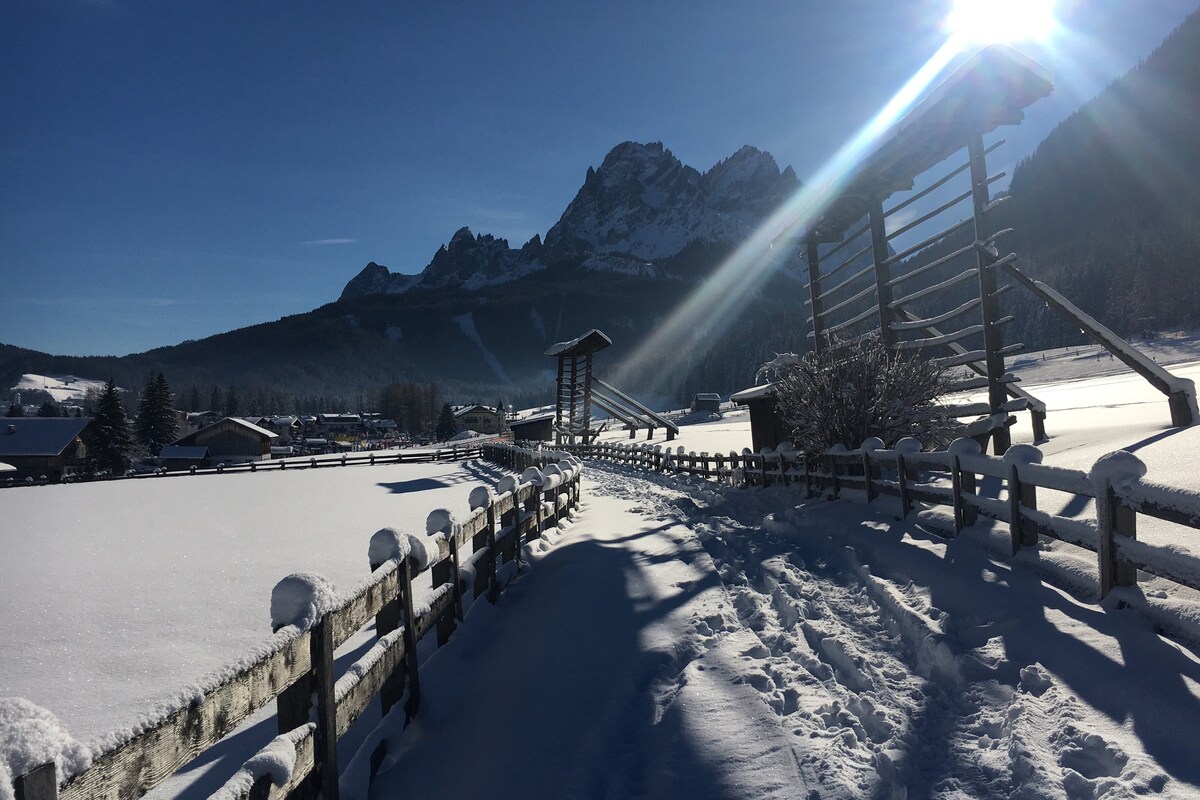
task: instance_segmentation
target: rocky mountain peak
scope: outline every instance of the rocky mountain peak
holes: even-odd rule
[[[460,228],[436,253],[420,276],[393,275],[377,265],[370,265],[347,285],[342,297],[388,291],[406,291],[411,287],[437,289],[453,286],[471,288],[511,280],[524,274],[558,264],[584,264],[593,269],[641,270],[653,261],[676,255],[692,242],[739,243],[800,185],[790,167],[781,172],[772,156],[748,144],[704,173],[682,163],[662,142],[622,142],[610,150],[598,168],[589,167],[582,187],[544,240],[536,235],[519,249],[511,249],[506,240]]]

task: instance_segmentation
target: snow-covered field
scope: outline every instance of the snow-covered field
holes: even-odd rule
[[[68,401],[82,402],[89,390],[99,393],[105,386],[105,381],[80,378],[75,376],[46,376],[35,374],[23,374],[17,384],[9,390],[13,392],[27,393],[37,391],[44,391],[57,403]]]
[[[423,710],[406,732],[401,720],[371,718],[346,741],[396,739],[372,796],[751,797],[1121,798],[1142,795],[1200,797],[1200,767],[1194,740],[1200,725],[1200,661],[1196,649],[1158,636],[1134,604],[1093,604],[1087,593],[1086,557],[1074,573],[1063,546],[1048,546],[1011,561],[990,549],[986,525],[948,543],[895,516],[890,497],[871,507],[849,501],[804,503],[796,489],[743,490],[598,464],[588,467],[583,513],[529,550],[532,567],[494,606],[478,602],[450,643],[423,663]],[[366,577],[368,536],[384,525],[419,530],[435,506],[465,513],[469,488],[500,473],[475,462],[360,467],[40,487],[0,492],[0,696],[23,696],[55,713],[71,733],[94,748],[207,673],[240,657],[269,634],[269,590],[288,572],[320,571],[344,591]],[[1112,376],[1024,386],[1049,405],[1047,462],[1087,469],[1099,454],[1133,448],[1158,482],[1200,488],[1197,430],[1170,430],[1165,399],[1135,376]],[[205,796],[274,732],[266,712],[203,766],[155,795]],[[746,413],[684,428],[674,446],[716,452],[750,446]],[[1200,619],[1200,600],[1172,594],[1174,611]],[[362,773],[353,766],[343,779],[346,797],[362,796]],[[1200,365],[1174,369],[1182,377],[1200,378]],[[1015,437],[1030,435],[1024,418]]]

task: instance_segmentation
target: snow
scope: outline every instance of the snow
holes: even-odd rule
[[[322,576],[311,572],[301,572],[289,575],[278,582],[271,593],[271,625],[275,631],[286,626],[293,626],[301,630],[311,629],[325,614],[337,606],[337,592],[332,583]]]
[[[586,472],[582,513],[523,549],[521,574],[495,604],[474,603],[451,641],[422,662],[422,711],[406,728],[401,708],[355,741],[391,743],[372,796],[759,797],[1190,797],[1200,792],[1193,733],[1200,727],[1200,597],[1148,576],[1094,604],[1096,554],[1046,540],[1011,557],[1008,530],[984,518],[951,541],[925,531],[916,515],[897,522],[895,499],[805,502],[797,487],[741,488],[600,463]],[[430,538],[401,531],[445,532],[487,499],[518,484],[489,465],[468,461],[54,486],[1,492],[0,642],[0,695],[19,695],[50,709],[82,743],[70,753],[96,752],[198,693],[246,658],[285,644],[295,627],[269,634],[266,599],[281,576],[313,569],[343,588],[361,584],[371,563],[409,554],[428,563]],[[1095,545],[1094,506],[1071,494],[1101,455],[1124,449],[1143,462],[1152,483],[1135,480],[1120,491],[1187,500],[1200,489],[1200,431],[1169,429],[1165,398],[1136,376],[1116,375],[1029,388],[1050,406],[1049,443],[1010,451],[1021,472],[1060,475],[1059,491],[1039,492],[1039,521],[1066,513],[1070,537]],[[270,719],[261,716],[209,767],[220,783],[265,743],[268,749],[226,787],[267,774],[277,783],[291,771]],[[748,416],[736,411],[717,421],[684,426],[671,451],[740,452],[750,444]],[[1137,537],[1181,568],[1193,569],[1195,541],[1142,517]],[[313,578],[299,583],[275,621],[297,622],[330,597]],[[344,752],[346,796],[365,796],[365,756]],[[363,642],[343,688],[382,650]],[[553,482],[577,467],[567,461],[520,479]],[[427,579],[418,589],[417,608],[431,603]],[[1029,442],[1025,420],[1013,435]]]
[[[9,391],[25,393],[37,391],[46,392],[57,404],[69,401],[82,403],[90,389],[98,394],[105,388],[105,381],[86,379],[71,375],[51,376],[28,373],[23,375]]]
[[[480,336],[473,319],[473,311],[452,318],[459,327],[463,335],[477,346],[484,360],[498,378],[505,384],[511,385],[512,381],[506,374],[500,361],[487,347]]]
[[[318,571],[338,587],[352,588],[369,576],[371,535],[385,526],[417,531],[431,508],[442,506],[466,515],[468,490],[502,473],[482,462],[438,462],[113,482],[62,485],[0,491],[0,642],[0,696],[20,696],[51,710],[74,735],[97,752],[189,700],[232,664],[279,645],[271,635],[270,598],[275,584],[293,572]],[[411,537],[413,556],[420,564],[429,562],[423,537]],[[418,585],[418,594],[429,591],[428,578]]]
[[[949,542],[858,502],[803,501],[793,488],[741,489],[597,462],[587,473],[584,513],[531,556],[531,569],[493,605],[476,604],[450,643],[422,665],[422,712],[406,727],[401,713],[385,719],[367,741],[388,740],[390,749],[369,797],[425,796],[752,797],[1120,798],[1150,794],[1186,798],[1200,791],[1200,765],[1193,757],[1193,733],[1200,721],[1200,660],[1194,652],[1159,636],[1140,613],[1114,605],[1101,608],[1042,581],[1023,561],[995,557],[969,535]],[[343,775],[347,797],[366,797],[363,774]]]
[[[92,753],[88,748],[73,738],[52,713],[25,699],[14,697],[0,697],[0,799],[12,800],[12,776],[22,775],[47,762],[54,761],[60,782],[64,774],[72,774],[86,768],[92,760]]]
[[[309,723],[286,733],[276,737],[257,753],[245,762],[242,768],[236,772],[224,786],[211,796],[209,800],[235,800],[246,796],[256,781],[263,777],[269,777],[275,786],[282,787],[291,779],[296,762],[296,743],[313,732],[316,725]]]

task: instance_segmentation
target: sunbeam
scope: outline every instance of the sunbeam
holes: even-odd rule
[[[636,373],[646,377],[667,352],[677,359],[687,359],[712,336],[718,336],[727,330],[767,276],[779,267],[790,252],[787,246],[774,247],[772,242],[808,227],[857,173],[866,156],[874,149],[893,125],[910,110],[938,76],[965,50],[967,40],[952,35],[900,89],[881,110],[826,162],[810,181],[778,209],[699,287],[654,330],[618,367],[615,379],[619,383]]]

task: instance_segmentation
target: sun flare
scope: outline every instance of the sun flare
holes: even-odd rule
[[[1056,28],[1053,0],[954,0],[952,10],[946,22],[946,28],[952,36],[976,44],[1003,43],[1013,43],[1021,41],[1046,41]]]

